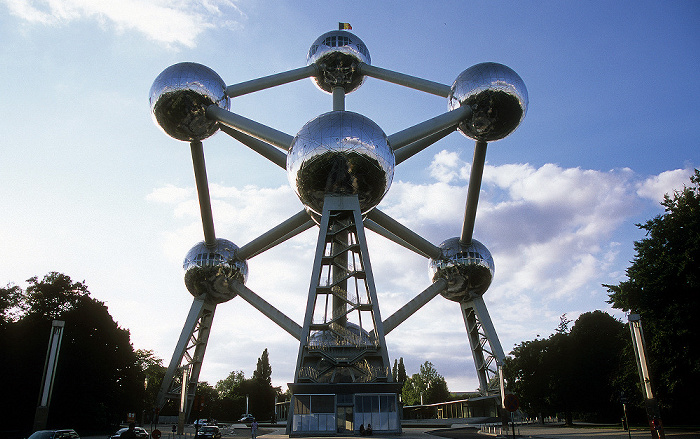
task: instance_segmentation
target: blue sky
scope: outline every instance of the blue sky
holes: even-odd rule
[[[634,226],[660,213],[663,194],[683,187],[699,161],[700,82],[700,6],[696,1],[538,2],[324,2],[228,0],[190,1],[70,0],[42,1],[0,0],[0,123],[3,131],[0,165],[0,283],[26,285],[24,280],[55,270],[87,283],[94,297],[105,302],[120,326],[130,329],[134,348],[152,349],[168,363],[192,299],[183,285],[181,263],[188,249],[203,239],[188,144],[168,138],[154,125],[149,114],[148,91],[157,74],[175,62],[192,61],[209,66],[229,84],[305,66],[307,50],[317,37],[346,21],[369,48],[373,65],[448,84],[471,65],[488,60],[506,64],[522,76],[531,98],[527,116],[515,134],[489,145],[474,236],[492,250],[497,276],[484,297],[506,353],[522,341],[552,334],[564,312],[572,320],[582,312],[608,308],[603,283],[619,283],[634,253],[632,243],[645,235]],[[242,245],[302,208],[282,171],[221,132],[204,142],[217,235]],[[397,167],[392,187],[380,208],[435,243],[459,235],[474,142],[456,132]],[[201,377],[212,384],[236,369],[251,375],[257,358],[268,347],[276,386],[291,381],[298,347],[295,340],[238,298],[218,307]],[[391,359],[403,356],[410,374],[425,360],[432,361],[454,391],[474,390],[478,384],[458,305],[438,297],[386,337]],[[312,230],[249,261],[249,287],[301,324],[317,231]],[[306,80],[233,99],[231,110],[294,136],[307,121],[332,108],[331,98]],[[367,115],[389,134],[447,111],[446,100],[370,78],[346,99],[346,109]],[[427,261],[368,232],[369,245],[383,316],[387,316],[429,285]]]

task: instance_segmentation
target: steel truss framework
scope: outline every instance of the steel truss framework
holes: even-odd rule
[[[226,287],[276,323],[300,343],[294,384],[355,383],[392,382],[384,337],[437,295],[449,288],[447,279],[439,278],[385,320],[381,318],[364,232],[367,228],[422,256],[435,260],[443,258],[443,250],[401,224],[376,207],[361,215],[357,197],[326,196],[320,222],[316,252],[303,327],[238,281],[229,282]],[[158,397],[159,406],[164,406],[167,400],[179,400],[180,432],[190,411],[217,303],[202,295],[194,300],[171,360]],[[501,370],[504,354],[482,296],[460,301],[482,395],[504,395]],[[282,168],[286,167],[287,155],[294,137],[214,105],[206,107],[206,117],[218,123],[219,129]],[[472,114],[470,106],[462,106],[388,136],[388,140],[397,165],[456,130],[459,124]],[[316,225],[306,210],[303,210],[236,250],[235,259],[245,261]],[[206,244],[213,249],[216,244],[202,142],[191,141],[191,152]],[[324,77],[323,66],[315,64],[226,87],[226,95],[231,98],[311,77]],[[352,72],[443,97],[451,95],[449,86],[359,62]],[[460,243],[471,244],[487,142],[476,141]],[[333,111],[345,111],[345,89],[335,86],[332,90]]]

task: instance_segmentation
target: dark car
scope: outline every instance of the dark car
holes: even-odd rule
[[[249,414],[245,414],[237,421],[245,423],[252,422],[256,419],[255,418],[253,415]]]
[[[198,435],[199,439],[221,439],[221,434],[220,430],[217,426],[209,425],[207,426],[203,426],[199,428]]]
[[[149,434],[144,428],[140,427],[135,427],[134,430],[135,433],[137,438],[142,439],[147,439],[149,436]],[[111,434],[110,439],[119,439],[121,434],[127,430],[129,429],[127,428],[122,428],[115,432],[112,436]]]
[[[80,437],[76,431],[71,429],[61,429],[59,430],[43,430],[37,431],[30,435],[28,439],[80,439]]]

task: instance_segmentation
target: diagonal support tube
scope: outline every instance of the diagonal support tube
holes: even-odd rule
[[[399,85],[436,95],[448,98],[451,88],[450,86],[401,73],[363,63],[359,64],[360,73],[372,77]]]
[[[420,236],[378,209],[376,208],[367,213],[367,217],[419,250],[433,259],[441,258],[441,249]]]
[[[467,245],[471,244],[479,195],[485,161],[487,142],[483,141],[477,141],[475,147],[471,170],[466,203],[464,220],[460,240],[462,244]]]
[[[272,145],[266,142],[257,139],[233,128],[222,124],[221,126],[221,130],[230,136],[269,160],[280,167],[286,170],[286,165],[287,155]]]
[[[228,111],[213,104],[207,107],[206,114],[208,117],[258,139],[266,142],[286,151],[291,147],[293,137],[283,132],[279,131],[260,123]]]
[[[374,221],[370,219],[366,218],[363,222],[366,229],[370,230],[409,250],[426,258],[430,258],[430,256],[407,242]]]
[[[212,246],[216,245],[216,239],[210,197],[206,169],[202,141],[193,141],[190,145],[196,184],[204,233],[204,240],[207,246]]]
[[[298,231],[297,234],[311,227],[314,223],[310,219],[308,214],[304,209],[288,219],[238,249],[236,253],[236,258],[243,261],[252,257],[269,248],[274,243],[279,242],[279,240],[293,232]]]
[[[472,111],[471,107],[465,105],[403,130],[389,136],[387,140],[392,150],[397,150],[423,138],[449,128],[453,128],[471,115]],[[208,108],[214,107],[219,108],[213,105]]]
[[[275,323],[298,340],[301,340],[302,327],[292,320],[279,310],[256,294],[240,282],[235,281],[229,284],[229,289],[233,290],[247,302]]]
[[[447,280],[440,278],[413,299],[407,303],[401,308],[395,312],[383,322],[385,333],[387,334],[397,327],[446,288],[447,286]]]
[[[419,140],[411,143],[395,151],[395,164],[397,165],[423,150],[455,131],[455,127],[448,127],[448,128],[430,135]]]
[[[226,94],[231,98],[292,82],[316,75],[318,72],[316,65],[314,64],[308,66],[255,79],[226,87]]]

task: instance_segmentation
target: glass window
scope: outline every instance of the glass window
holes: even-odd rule
[[[310,413],[310,395],[297,395],[294,397],[295,401],[294,415],[304,415]]]
[[[314,413],[335,413],[335,400],[334,395],[313,395],[311,399],[311,411]]]

